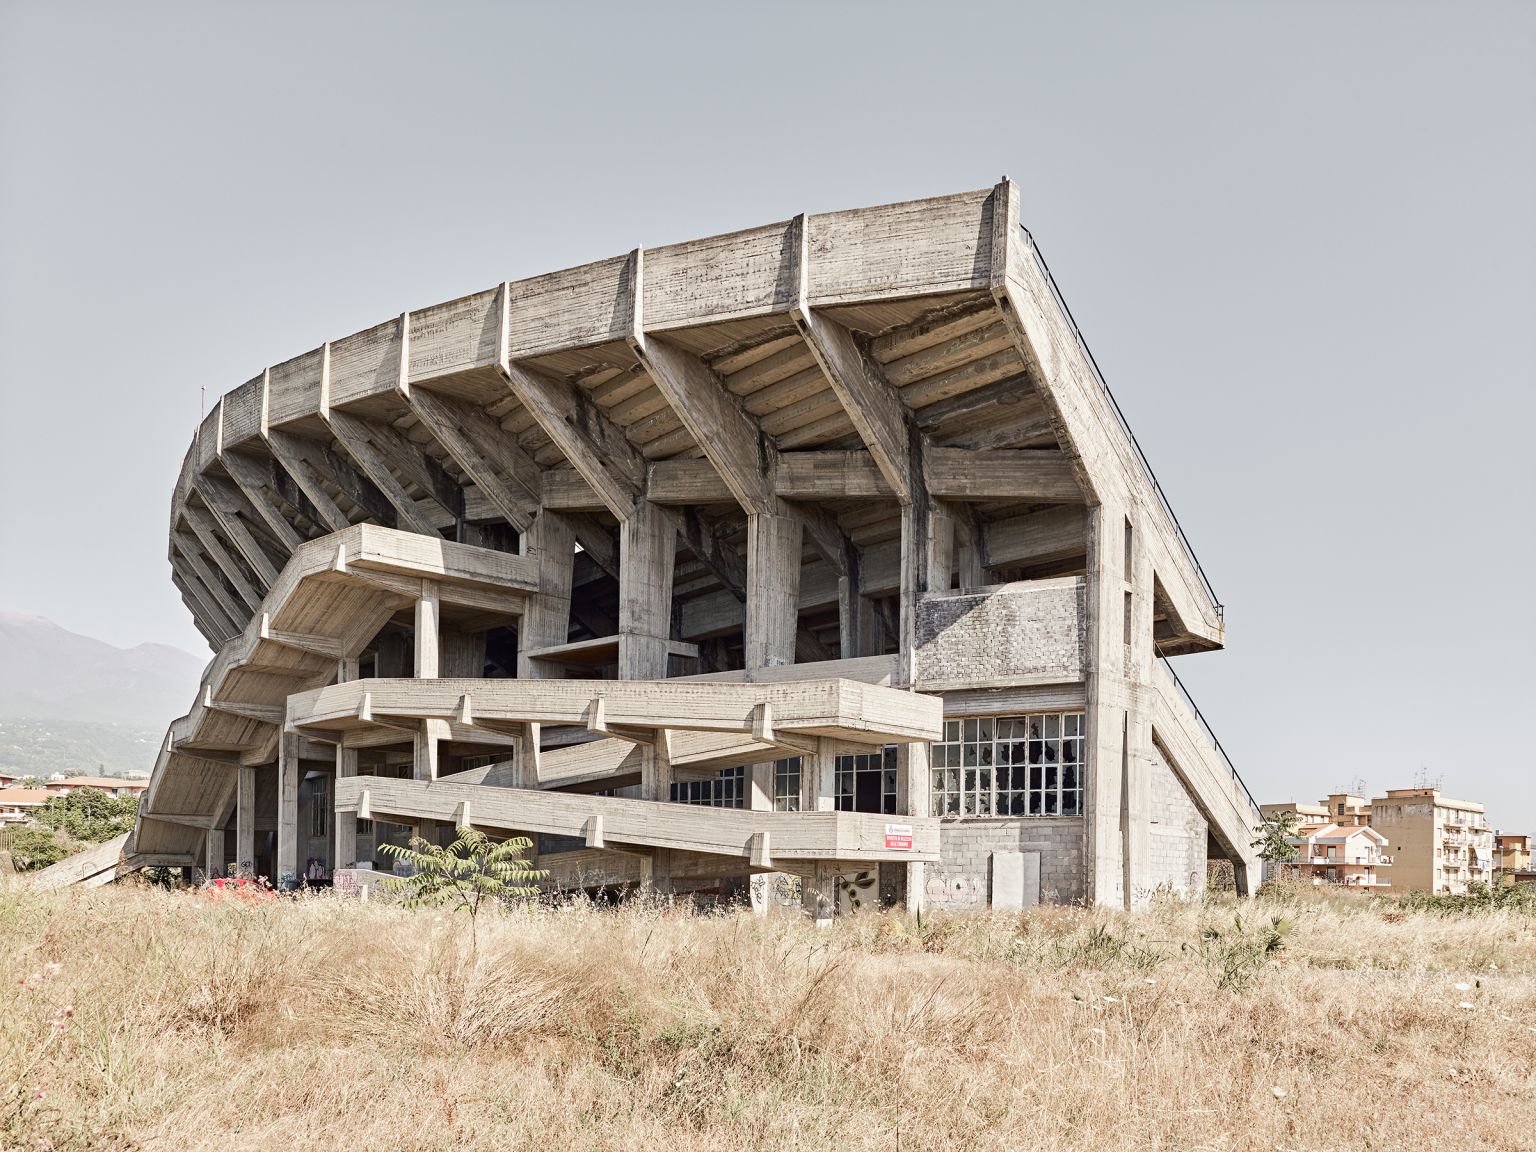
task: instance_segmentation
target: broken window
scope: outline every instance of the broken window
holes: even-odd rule
[[[877,753],[838,756],[835,760],[835,805],[837,810],[894,814],[896,810],[896,746],[890,744]]]
[[[995,816],[1076,816],[1082,814],[1082,787],[1084,767],[1084,716],[1076,712],[947,721],[943,740],[932,747],[932,811],[934,815]]]

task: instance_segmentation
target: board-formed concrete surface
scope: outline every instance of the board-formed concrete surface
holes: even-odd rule
[[[1223,645],[1224,614],[1018,216],[1019,189],[1007,179],[991,189],[846,212],[805,215],[727,235],[632,252],[415,309],[267,368],[223,395],[197,431],[171,498],[171,576],[216,655],[190,713],[172,724],[125,861],[249,869],[289,882],[371,863],[380,846],[470,815],[495,833],[533,833],[535,857],[561,881],[727,891],[749,872],[793,871],[818,915],[830,905],[840,868],[878,867],[882,894],[907,902],[991,903],[994,854],[1003,856],[1007,906],[1027,874],[1045,899],[1136,906],[1160,888],[1196,886],[1196,826],[1251,886],[1256,809],[1165,662]],[[838,697],[836,715],[802,723],[791,707],[822,692]]]

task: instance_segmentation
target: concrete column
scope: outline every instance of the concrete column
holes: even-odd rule
[[[441,670],[441,636],[439,586],[436,581],[424,579],[421,583],[421,595],[415,604],[415,678],[438,678]],[[439,742],[447,738],[449,731],[448,721],[438,719],[428,719],[423,721],[413,740],[413,775],[416,780],[436,780],[439,774]]]
[[[669,802],[674,774],[671,762],[667,733],[658,731],[655,745],[641,745],[641,799],[662,802]],[[672,858],[670,850],[658,848],[653,850],[648,859],[649,869],[642,867],[642,887],[650,887],[660,894],[672,891]]]
[[[962,521],[957,521],[955,552],[955,564],[958,574],[958,586],[963,592],[986,586],[983,549],[978,526],[973,517]]]
[[[1122,521],[1122,673],[1126,703],[1126,751],[1122,783],[1124,907],[1131,908],[1147,906],[1154,888],[1151,855],[1151,775],[1153,755],[1151,705],[1156,693],[1152,682],[1156,649],[1153,637],[1153,568],[1139,517],[1131,516]]]
[[[836,755],[834,742],[825,738],[817,738],[815,753],[802,756],[801,779],[802,796],[801,811],[820,812],[834,811],[836,807],[835,776],[835,765]]]
[[[223,876],[227,862],[225,851],[225,832],[223,828],[208,828],[206,836],[205,874],[209,880]]]
[[[1250,864],[1233,860],[1235,886],[1239,895],[1246,897],[1252,897],[1256,895],[1262,883],[1262,861],[1256,860]]]
[[[333,809],[333,851],[332,870],[352,867],[356,864],[357,846],[357,819],[355,811],[342,809],[338,806]],[[335,749],[335,780],[337,784],[332,790],[333,804],[339,795],[339,781],[358,774],[358,751],[346,748],[339,737]],[[337,683],[356,681],[359,675],[358,661],[354,659],[343,659],[338,662]]]
[[[446,733],[447,721],[428,719],[421,722],[413,737],[413,778],[420,781],[432,781],[438,778],[440,765],[439,754],[439,741]]]
[[[794,664],[802,551],[802,521],[797,517],[753,513],[748,518],[747,592],[745,635],[745,662],[747,669]]]
[[[672,594],[676,547],[676,530],[660,508],[641,499],[632,515],[620,524],[620,598],[619,679],[657,680],[666,678],[671,624]]]
[[[255,835],[256,769],[252,766],[240,766],[237,770],[236,852],[237,862],[237,874],[246,878],[254,878],[256,870]]]
[[[439,588],[437,581],[423,579],[421,583],[421,593],[415,604],[415,676],[419,678],[437,678],[440,674],[441,646]]]
[[[748,809],[755,811],[774,811],[773,787],[775,768],[774,761],[749,765],[745,773],[746,778]],[[765,914],[771,907],[773,902],[772,895],[778,887],[779,873],[759,873],[750,875],[748,884],[753,911],[760,915]]]
[[[519,650],[517,675],[521,678],[559,678],[564,674],[559,665],[527,656],[527,652],[566,643],[568,638],[575,544],[575,534],[568,517],[545,509],[539,513],[523,538],[524,554],[539,562],[539,591],[530,599],[519,624],[518,634]]]
[[[661,732],[660,737],[654,745],[641,745],[641,799],[660,802],[669,802],[674,775],[665,734]]]
[[[806,913],[811,916],[819,927],[830,926],[836,909],[837,875],[834,864],[826,861],[818,861],[811,864],[802,877],[802,905]]]
[[[349,868],[355,866],[357,859],[357,811],[338,807],[333,811],[334,831],[333,835],[334,853],[333,868]],[[335,776],[337,781],[358,775],[358,751],[354,748],[346,748],[339,742],[336,747]],[[339,793],[339,787],[333,791],[333,796]]]
[[[1128,821],[1123,793],[1129,755],[1128,702],[1123,673],[1125,568],[1124,513],[1117,504],[1101,504],[1088,510],[1085,632],[1089,667],[1086,686],[1085,862],[1087,899],[1093,904],[1124,908],[1127,892],[1123,846]]]
[[[278,836],[274,883],[279,888],[289,887],[299,879],[298,850],[298,795],[300,778],[302,773],[299,752],[299,738],[298,734],[284,733],[279,743],[278,778]]]
[[[954,519],[943,506],[920,493],[920,498],[902,509],[901,538],[899,633],[899,657],[896,686],[909,687],[913,684],[913,662],[915,658],[917,604],[930,592],[949,589],[953,569]]]
[[[931,746],[924,741],[899,745],[897,755],[897,811],[914,818],[927,818],[930,813],[931,789]],[[910,913],[920,915],[925,906],[925,882],[924,865],[920,862],[910,862],[905,865],[906,906]]]

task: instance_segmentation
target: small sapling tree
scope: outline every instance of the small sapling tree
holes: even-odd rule
[[[1298,818],[1294,811],[1280,810],[1269,816],[1257,830],[1259,835],[1251,842],[1251,847],[1258,849],[1258,854],[1261,859],[1276,865],[1295,861],[1299,855],[1297,847],[1289,841],[1297,834]]]
[[[406,907],[450,905],[454,910],[465,910],[470,920],[472,957],[477,951],[478,915],[487,904],[499,906],[514,900],[527,899],[539,894],[536,885],[547,873],[531,868],[522,854],[531,847],[531,840],[521,837],[494,842],[486,834],[465,825],[457,828],[458,838],[446,848],[414,836],[406,846],[380,845],[381,852],[408,863],[412,874],[385,881],[386,888],[403,894]]]

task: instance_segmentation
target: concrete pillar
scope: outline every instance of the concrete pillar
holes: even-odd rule
[[[415,604],[415,676],[419,678],[437,678],[440,674],[440,659],[441,651],[439,585],[436,581],[424,579],[421,583],[421,593]]]
[[[1246,897],[1256,896],[1263,881],[1263,862],[1256,859],[1251,863],[1233,861],[1235,887],[1239,895]]]
[[[898,745],[897,758],[897,812],[915,818],[927,818],[930,813],[931,786],[930,755],[931,747],[926,741]],[[924,865],[920,862],[910,862],[905,865],[905,898],[908,911],[919,916],[925,907],[925,882]]]
[[[205,875],[210,880],[223,876],[228,862],[225,853],[225,832],[223,828],[208,828],[206,835]]]
[[[663,802],[669,802],[674,775],[665,733],[661,733],[655,745],[641,745],[641,799]]]
[[[956,521],[955,565],[958,575],[958,587],[963,591],[969,591],[986,585],[983,544],[980,534],[979,526],[974,518]]]
[[[1124,674],[1125,542],[1123,510],[1116,504],[1103,503],[1088,510],[1085,633],[1089,664],[1086,687],[1085,863],[1088,900],[1097,905],[1124,907],[1128,894],[1124,855],[1125,834],[1131,820],[1123,787],[1129,774],[1130,741],[1129,702]]]
[[[666,732],[659,732],[655,745],[641,745],[640,789],[642,800],[669,802],[674,778]],[[642,865],[641,887],[664,893],[671,891],[672,862],[670,850],[656,848],[644,859]]]
[[[750,765],[746,770],[747,804],[750,811],[774,811],[774,783],[775,765],[772,761]],[[779,873],[757,873],[749,876],[748,884],[752,909],[759,915],[766,914],[773,904],[773,893],[778,889]]]
[[[575,544],[575,534],[568,517],[544,509],[538,515],[523,538],[524,554],[539,562],[539,591],[529,601],[519,624],[518,637],[519,649],[517,674],[519,678],[560,678],[564,673],[559,665],[527,656],[531,651],[566,643],[568,638]]]
[[[806,913],[811,916],[819,927],[830,927],[836,908],[837,884],[836,865],[826,861],[817,861],[810,865],[802,876],[802,905]]]
[[[302,770],[299,755],[299,735],[285,732],[279,743],[278,776],[278,836],[274,883],[279,888],[292,887],[300,878],[298,859],[298,792]]]
[[[256,871],[255,836],[256,768],[252,766],[241,766],[237,769],[236,842],[237,874],[245,878],[254,878]]]
[[[663,680],[667,675],[676,543],[676,530],[662,509],[641,499],[632,515],[620,525],[620,598],[619,679]]]
[[[913,662],[915,658],[917,605],[929,592],[949,589],[953,569],[954,519],[942,505],[920,492],[920,498],[902,509],[901,532],[899,635],[899,658],[895,685],[909,688],[913,682]]]
[[[357,861],[357,811],[338,807],[333,812],[334,828],[333,836],[334,852],[333,868],[353,868]],[[336,748],[335,776],[337,781],[358,775],[358,750],[338,743]],[[340,792],[339,786],[333,792],[333,797]]]
[[[747,591],[745,634],[745,664],[748,669],[794,664],[802,551],[802,521],[797,517],[753,513],[748,518]]]
[[[809,812],[826,812],[836,810],[835,771],[836,754],[834,742],[825,738],[817,738],[814,754],[803,755],[801,763],[801,810]]]
[[[439,585],[436,581],[424,579],[421,583],[421,595],[415,604],[415,678],[438,678],[441,670],[441,635]],[[413,742],[413,777],[418,780],[436,780],[439,774],[439,742],[447,738],[449,731],[448,721],[439,719],[422,720]]]

